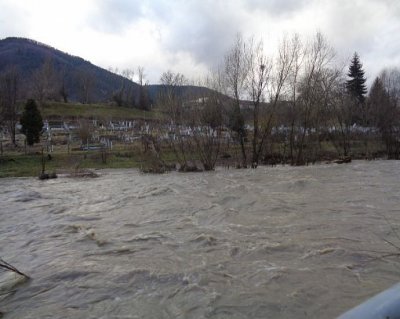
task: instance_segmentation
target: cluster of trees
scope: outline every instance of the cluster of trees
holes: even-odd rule
[[[24,107],[24,111],[20,114],[18,106],[19,106],[18,99],[19,95],[20,81],[21,81],[19,73],[16,67],[12,66],[0,75],[0,130],[6,128],[10,136],[12,145],[16,146],[16,126],[19,121],[22,127],[21,131],[26,137],[26,141],[29,146],[40,141],[40,135],[43,128],[43,123],[41,115],[36,102],[32,99],[28,99]],[[40,86],[38,76],[33,78],[38,81],[34,81],[35,89],[36,87],[43,98],[48,91],[45,88],[45,86]],[[1,155],[3,152],[3,146],[1,140]]]
[[[26,137],[27,144],[30,145],[39,142],[41,132],[43,127],[43,123],[40,112],[35,101],[31,99],[28,100],[25,106],[24,112],[20,116],[18,108],[18,102],[20,78],[18,70],[14,67],[10,67],[7,71],[0,75],[0,130],[6,128],[11,138],[11,143],[16,146],[16,125],[19,121],[22,126],[22,132]],[[2,140],[1,143],[1,155],[3,152]]]
[[[0,75],[0,127],[3,126],[7,128],[11,137],[11,141],[15,146],[16,142],[15,136],[16,134],[16,126],[18,119],[17,112],[18,84],[20,79],[17,71],[15,67],[10,67],[7,71]]]
[[[70,87],[68,83],[67,70],[66,68],[57,69],[51,59],[46,59],[41,66],[35,69],[28,75],[23,75],[21,71],[15,66],[10,66],[2,75],[2,85],[4,85],[4,78],[12,76],[14,80],[14,90],[16,98],[27,97],[33,98],[40,103],[50,100],[68,102],[71,94]],[[74,72],[76,73],[74,77],[78,90],[81,103],[90,103],[92,91],[94,85],[95,77],[91,72],[84,69]],[[29,82],[25,81],[28,77]]]
[[[128,69],[121,72],[117,70],[104,70],[81,58],[73,56],[41,43],[29,39],[19,38],[8,38],[0,41],[2,60],[0,64],[0,73],[4,72],[7,65],[15,65],[20,79],[19,83],[20,99],[34,98],[41,103],[48,100],[81,102],[87,104],[95,102],[107,103],[113,101],[117,104],[132,107],[146,108],[150,103],[146,100],[147,94],[147,84],[144,79],[145,77],[144,70],[141,66],[134,72]],[[139,85],[132,82],[134,73],[138,76],[134,78],[139,81]]]
[[[337,62],[334,50],[322,34],[318,33],[311,39],[306,41],[296,34],[282,40],[275,55],[265,54],[263,42],[252,39],[243,39],[239,34],[221,62],[219,68],[190,89],[184,89],[190,82],[181,74],[168,71],[161,75],[161,88],[156,105],[165,113],[165,122],[157,126],[154,135],[168,137],[168,147],[173,151],[182,169],[189,170],[193,168],[194,160],[200,159],[205,169],[213,169],[221,155],[235,159],[237,167],[256,167],[261,163],[281,161],[293,165],[302,165],[322,159],[327,153],[326,143],[333,145],[338,156],[348,156],[353,154],[355,140],[361,142],[365,157],[372,156],[372,140],[378,136],[384,144],[387,156],[393,158],[400,158],[400,71],[396,69],[383,70],[375,79],[368,94],[363,66],[357,53],[353,56],[349,68]],[[68,70],[57,68],[51,60],[47,60],[33,72],[30,91],[32,96],[39,104],[51,99],[61,99],[67,103],[71,95]],[[149,90],[143,67],[133,70],[110,70],[120,75],[120,83],[110,97],[118,106],[135,107],[146,110],[150,108]],[[17,68],[11,67],[0,76],[0,123],[8,128],[13,143],[15,143],[15,126],[18,120],[17,109],[21,78]],[[78,87],[82,103],[91,103],[97,76],[88,69],[77,69],[74,84]],[[157,154],[157,158],[161,158],[159,140],[148,136],[153,149]],[[137,79],[138,86],[132,85],[133,79]]]
[[[132,69],[125,69],[122,71],[110,68],[110,72],[104,71],[99,76],[97,68],[92,68],[85,64],[79,66],[69,67],[56,62],[50,58],[46,58],[38,67],[27,73],[22,71],[16,66],[11,66],[0,75],[6,77],[12,76],[18,79],[15,83],[18,98],[33,98],[40,104],[46,101],[60,101],[67,103],[71,100],[80,102],[84,104],[89,104],[98,101],[100,98],[114,103],[119,106],[133,107],[149,111],[151,103],[149,96],[148,83],[145,78],[145,72],[143,67],[138,67],[136,72]],[[99,91],[101,91],[102,97],[99,96]]]
[[[137,108],[143,110],[150,110],[151,104],[149,96],[148,83],[145,78],[146,77],[144,67],[138,66],[136,71],[128,68],[121,71],[117,68],[113,69],[111,68],[108,70],[120,76],[120,86],[112,94],[112,99],[116,104],[118,106],[132,107]],[[135,75],[136,73],[138,88],[132,84],[135,79]]]
[[[214,168],[220,152],[223,141],[221,137],[225,120],[223,118],[225,115],[224,106],[222,101],[227,98],[216,90],[214,79],[210,78],[205,79],[203,83],[198,83],[198,86],[188,86],[189,81],[181,74],[168,71],[163,73],[160,80],[161,87],[157,101],[157,105],[164,113],[164,123],[157,125],[155,135],[167,137],[167,146],[173,153],[179,165],[179,169],[183,171],[190,171],[198,169],[195,163],[195,159],[200,158],[205,170],[210,170]],[[155,144],[157,139],[150,139],[153,146],[152,150],[157,150],[156,155],[158,159],[162,158],[160,151],[163,147]],[[214,89],[198,89],[201,87],[214,87]]]
[[[239,35],[225,56],[219,68],[200,84],[211,89],[200,98],[179,94],[178,88],[188,83],[183,75],[169,71],[163,74],[160,81],[164,87],[157,102],[164,111],[170,124],[162,135],[169,134],[170,145],[182,167],[188,167],[195,159],[200,159],[206,169],[212,169],[227,143],[222,137],[229,133],[229,140],[235,142],[228,155],[234,157],[239,167],[256,167],[260,162],[279,161],[296,165],[302,165],[328,157],[326,143],[335,146],[334,156],[351,156],[354,139],[361,141],[364,157],[371,157],[371,138],[380,135],[385,144],[387,156],[391,158],[399,158],[400,136],[400,112],[399,108],[400,72],[396,69],[383,71],[376,79],[368,96],[364,72],[359,56],[355,52],[349,68],[337,64],[334,50],[321,33],[317,33],[310,41],[303,41],[297,34],[283,39],[275,56],[266,56],[262,41],[245,40]],[[184,131],[190,131],[190,139]]]
[[[16,126],[21,116],[20,103],[18,103],[22,97],[29,97],[27,105],[31,104],[34,99],[40,106],[47,101],[62,101],[67,103],[73,93],[71,87],[71,76],[67,74],[71,71],[64,68],[56,67],[52,59],[46,59],[41,66],[33,70],[29,76],[30,82],[27,84],[20,70],[15,66],[11,66],[0,74],[0,128],[6,129],[10,136],[12,145],[16,145]],[[133,107],[139,108],[145,110],[149,110],[151,105],[148,90],[148,83],[145,79],[144,67],[137,67],[138,85],[133,84],[134,71],[129,69],[119,72],[117,69],[112,71],[118,74],[121,81],[119,88],[110,95],[110,100],[114,101],[118,106]],[[75,88],[81,103],[88,104],[93,101],[93,91],[96,85],[96,76],[90,68],[80,68],[75,70],[73,76]],[[28,145],[32,145],[30,136],[28,139]]]
[[[60,66],[56,67],[54,63],[51,59],[46,59],[42,66],[33,71],[31,79],[32,85],[30,89],[32,97],[41,103],[47,100],[60,100],[67,103],[74,93],[74,99],[78,99],[82,104],[91,104],[95,99],[95,94],[96,86],[102,83],[97,83],[98,77],[95,70],[84,65],[72,71]],[[132,107],[145,110],[149,110],[151,104],[148,89],[148,83],[145,79],[145,72],[143,67],[139,66],[136,71],[128,68],[121,71],[117,68],[108,68],[111,73],[119,75],[115,83],[116,88],[113,92],[109,92],[109,101],[114,102],[117,106]],[[137,79],[137,85],[135,81],[135,75]]]
[[[369,124],[377,128],[385,145],[388,158],[395,159],[400,159],[400,73],[400,69],[386,69],[375,79],[371,87],[367,101],[366,120]]]

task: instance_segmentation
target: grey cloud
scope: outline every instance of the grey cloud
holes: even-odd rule
[[[304,7],[311,0],[288,0],[284,1],[274,0],[265,1],[261,0],[239,0],[235,1],[213,0],[205,0],[201,1],[193,0],[154,0],[150,1],[128,0],[104,0],[99,2],[96,15],[91,19],[95,28],[101,31],[113,33],[121,32],[126,26],[131,24],[141,17],[157,22],[163,28],[162,33],[164,37],[160,40],[163,48],[172,54],[186,53],[191,55],[197,63],[203,63],[212,67],[221,59],[232,42],[236,34],[244,30],[253,10],[263,10],[269,15],[281,15],[297,11]]]
[[[99,31],[119,34],[129,25],[142,18],[157,24],[161,31],[160,44],[166,55],[171,57],[171,64],[165,67],[173,69],[174,59],[179,59],[181,52],[189,55],[199,64],[203,64],[211,67],[220,62],[238,32],[247,32],[249,24],[254,16],[260,17],[265,15],[265,19],[272,19],[277,22],[291,20],[291,16],[300,17],[305,12],[314,12],[323,16],[322,25],[318,27],[331,41],[337,51],[350,55],[356,50],[363,55],[370,65],[377,55],[382,55],[381,62],[389,56],[396,62],[399,56],[399,42],[393,33],[393,41],[389,41],[389,37],[383,39],[382,34],[387,27],[384,23],[390,18],[398,28],[400,17],[400,1],[396,0],[277,0],[198,0],[102,0],[96,2],[97,9],[91,19],[92,25]],[[382,10],[386,11],[384,17],[378,15]],[[286,30],[272,30],[272,32],[282,33]],[[378,61],[373,67],[377,69],[380,62]]]
[[[30,30],[25,22],[25,18],[28,13],[23,10],[21,10],[11,6],[11,5],[5,3],[1,5],[0,18],[0,26],[1,24],[0,33],[0,39],[7,37],[14,36],[23,36],[27,37],[30,35],[26,33]],[[18,21],[18,23],[10,23],[10,21]]]
[[[196,62],[214,66],[223,55],[233,39],[243,26],[242,11],[240,7],[233,3],[229,5],[225,2],[221,1],[190,1],[182,2],[178,12],[171,6],[170,8],[165,0],[163,8],[163,14],[162,19],[168,30],[165,37],[162,42],[164,48],[171,52],[183,52],[191,54]]]
[[[237,33],[241,31],[245,23],[243,17],[247,12],[247,1],[201,0],[154,0],[142,1],[136,0],[132,1],[126,0],[104,0],[99,2],[96,12],[91,18],[91,24],[94,28],[103,32],[119,33],[127,26],[134,23],[139,18],[156,21],[162,29],[163,38],[160,39],[162,47],[173,56],[183,52],[191,55],[197,63],[203,63],[213,67],[223,55]],[[253,0],[249,2],[258,2],[261,6],[261,1]]]
[[[287,26],[289,30],[296,29],[312,32],[310,26],[314,26],[316,20],[321,25],[315,26],[325,34],[335,48],[341,55],[350,56],[354,51],[358,51],[370,69],[377,69],[391,61],[397,63],[400,59],[400,41],[398,36],[400,29],[400,0],[394,0],[226,0],[95,0],[93,10],[84,14],[88,17],[87,24],[92,28],[101,33],[115,34],[135,43],[135,38],[129,38],[129,32],[123,33],[141,19],[149,21],[159,33],[153,38],[158,39],[161,52],[156,55],[170,58],[169,64],[164,67],[173,69],[182,53],[191,57],[197,65],[212,67],[219,63],[239,31],[248,36],[253,32],[257,32],[256,36],[272,34],[272,39],[289,31],[282,28]],[[30,15],[13,4],[14,0],[8,0],[2,6],[0,13],[0,36],[29,36],[29,26],[24,24],[24,15]],[[263,20],[271,22],[267,30],[258,29],[258,23]],[[306,17],[316,17],[315,21],[308,21],[302,18],[304,13]],[[293,25],[293,21],[302,25]]]
[[[400,31],[399,2],[394,3],[389,0],[371,0],[367,1],[357,0],[351,1],[339,0],[336,2],[325,0],[320,3],[320,9],[326,10],[327,12],[323,27],[323,31],[331,41],[334,47],[340,55],[350,58],[354,51],[359,52],[370,85],[374,78],[384,67],[399,63],[400,59],[400,43],[398,35]]]
[[[308,4],[312,2],[311,0],[249,0],[245,1],[247,9],[252,10],[261,10],[271,15],[286,15],[291,14],[295,12],[300,11]]]
[[[193,57],[196,63],[200,63],[213,67],[220,61],[231,44],[236,34],[242,31],[246,32],[247,22],[252,19],[252,13],[256,11],[265,13],[266,19],[271,18],[277,21],[282,16],[290,19],[291,15],[302,14],[303,10],[315,10],[315,12],[323,12],[325,18],[320,28],[331,40],[338,51],[351,53],[357,50],[362,54],[368,55],[378,47],[374,35],[384,21],[379,21],[380,17],[375,17],[375,9],[380,8],[387,8],[387,13],[391,16],[400,15],[400,0],[356,0],[352,1],[344,0],[333,1],[329,0],[238,0],[234,1],[214,0],[205,0],[201,1],[191,0],[149,0],[145,1],[133,0],[102,0],[98,7],[101,17],[98,22],[98,27],[109,32],[120,32],[125,26],[134,23],[138,18],[143,18],[157,22],[161,30],[160,45],[171,57],[179,57],[179,53],[185,53]],[[388,43],[388,51],[384,54],[397,55],[398,44]],[[279,33],[286,30],[274,30]]]
[[[124,28],[132,23],[143,15],[143,10],[144,2],[139,0],[102,0],[97,2],[96,1],[97,6],[89,18],[90,23],[94,29],[104,32],[115,33],[122,32]]]
[[[343,51],[348,50],[364,52],[367,54],[372,52],[380,46],[384,33],[388,31],[390,19],[394,17],[394,13],[388,5],[384,1],[380,2],[376,0],[370,1],[341,1],[334,6],[331,6],[325,22],[325,30],[331,38],[335,39],[336,45],[336,49]],[[385,16],[379,16],[378,14],[382,15],[383,11]]]

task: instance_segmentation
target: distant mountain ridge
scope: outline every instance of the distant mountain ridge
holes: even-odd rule
[[[83,74],[90,74],[93,78],[90,101],[93,102],[106,102],[111,100],[114,92],[119,89],[124,78],[118,75],[97,66],[79,57],[68,54],[45,44],[30,39],[13,37],[0,40],[0,73],[11,67],[15,67],[17,69],[21,83],[23,95],[30,94],[32,90],[33,73],[41,68],[46,61],[51,61],[55,74],[62,74],[65,85],[69,95],[68,99],[72,101],[79,101],[81,93],[79,86],[79,76]],[[128,85],[132,86],[135,91],[138,90],[138,85],[132,81],[128,81]]]
[[[114,73],[95,65],[84,59],[61,51],[46,44],[26,38],[9,37],[4,39],[0,40],[0,74],[4,72],[11,67],[15,67],[18,73],[20,82],[20,98],[29,98],[34,96],[34,86],[37,81],[35,74],[49,60],[54,72],[58,76],[54,82],[58,82],[62,80],[68,95],[68,100],[75,102],[83,102],[82,84],[82,76],[91,76],[90,103],[105,103],[113,101],[113,95],[123,87],[130,90],[137,102],[139,98],[139,90],[140,86],[136,83]],[[179,87],[180,94],[190,94],[194,96],[200,96],[209,90],[203,87],[191,86]],[[159,93],[163,86],[157,85],[147,85],[149,98],[151,102],[155,102]]]

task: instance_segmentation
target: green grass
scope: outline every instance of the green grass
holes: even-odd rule
[[[26,155],[22,155],[14,156],[8,155],[10,156],[3,156],[0,161],[0,177],[15,177],[30,176],[39,175],[41,169],[40,166],[40,159],[38,156]]]
[[[142,154],[141,146],[139,142],[135,144],[115,144],[112,151],[107,151],[106,159],[106,163],[103,163],[100,150],[86,151],[81,151],[78,144],[70,148],[75,150],[68,154],[66,145],[57,145],[54,149],[51,160],[46,160],[46,172],[66,173],[71,172],[78,168],[101,169],[126,168],[137,168],[151,166],[155,159],[149,154]],[[13,177],[38,176],[41,171],[41,145],[36,145],[28,148],[29,154],[27,155],[23,154],[23,149],[11,149],[6,152],[4,156],[0,156],[0,178],[5,177]],[[341,150],[336,150],[330,142],[322,142],[322,152],[320,155],[322,159],[329,158],[334,159],[338,157]],[[352,141],[351,155],[354,159],[361,158],[365,158],[365,146],[362,141]],[[176,163],[177,159],[175,153],[168,147],[164,145],[161,152],[162,158],[167,164]],[[229,149],[222,148],[220,155],[224,152],[229,152],[232,156],[232,161],[235,161],[235,155],[240,159],[240,149],[239,145],[232,144]],[[378,141],[369,141],[368,149],[371,154],[377,153],[378,154],[383,152],[382,144]],[[273,143],[272,152],[282,152],[283,147],[283,143]],[[195,152],[185,154],[191,159],[199,158]],[[286,156],[288,156],[288,146],[286,146]],[[250,148],[248,148],[248,154],[250,154]]]
[[[77,169],[110,169],[133,168],[138,168],[150,164],[152,158],[147,155],[146,156],[141,153],[140,147],[132,145],[128,146],[116,145],[112,151],[107,151],[106,156],[106,162],[102,162],[102,156],[100,150],[86,151],[72,151],[69,155],[65,149],[59,149],[51,154],[51,160],[47,160],[47,153],[45,153],[46,162],[45,169],[46,173],[68,173],[73,172]],[[41,162],[42,158],[39,148],[30,148],[31,153],[27,155],[15,152],[10,152],[0,157],[0,178],[9,177],[19,177],[38,176],[41,172],[42,166]],[[171,150],[165,149],[163,152],[163,159],[169,163],[176,162],[175,156]]]
[[[51,161],[46,159],[46,164],[45,168],[46,172],[67,172],[72,171],[76,168],[90,168],[95,169],[118,168],[136,168],[140,167],[141,160],[139,154],[133,154],[129,156],[118,156],[117,153],[108,153],[106,163],[102,163],[100,152],[93,151],[91,152],[75,152],[70,155],[66,153],[53,153]],[[7,155],[0,158],[0,178],[9,177],[15,177],[38,176],[42,169],[41,162],[41,155],[35,154],[31,154],[27,155]]]
[[[133,108],[120,107],[108,105],[90,104],[66,103],[56,102],[46,102],[40,109],[43,119],[78,118],[89,118],[109,120],[114,119],[128,120],[139,119],[158,119],[162,116],[160,113],[153,111],[145,111]]]

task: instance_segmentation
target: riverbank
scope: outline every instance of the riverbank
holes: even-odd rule
[[[135,168],[150,172],[161,172],[170,169],[180,162],[177,158],[178,154],[168,144],[160,147],[159,159],[153,152],[146,151],[141,141],[137,140],[133,143],[115,143],[111,150],[99,147],[87,150],[83,150],[80,144],[66,145],[59,143],[52,147],[54,151],[42,154],[42,145],[35,145],[27,149],[20,146],[15,148],[9,147],[0,158],[0,178],[9,177],[19,177],[38,176],[42,171],[44,161],[46,173],[53,173],[68,172],[73,173],[80,169],[106,169]],[[350,158],[354,160],[365,159],[381,159],[385,154],[380,143],[371,143],[369,156],[365,154],[364,144],[353,142],[351,156],[343,157],[328,143],[324,143],[318,156],[312,161],[304,163],[305,166],[317,163],[342,162],[347,162]],[[219,152],[217,166],[236,168],[241,161],[239,154],[240,150],[238,145],[224,146]],[[278,152],[283,146],[278,143],[269,154],[262,159],[260,165],[272,166],[279,165],[290,165],[290,159],[286,153]],[[202,170],[198,154],[186,150],[185,155],[192,160],[187,159],[187,163],[193,166],[194,170]]]
[[[49,155],[44,155],[45,165],[45,171],[49,173],[69,173],[74,174],[74,172],[84,169],[102,170],[105,169],[120,169],[133,168],[140,169],[148,165],[145,158],[139,153],[127,150],[108,152],[105,154],[98,151],[79,151],[71,154],[65,153],[53,153]],[[37,152],[25,155],[21,154],[5,155],[0,158],[0,178],[11,177],[34,177],[39,176],[42,170],[42,157],[41,153]],[[349,157],[343,159],[331,156],[333,157],[326,157],[314,163],[308,163],[312,165],[320,163],[332,164],[349,162]],[[216,165],[232,169],[235,169],[235,161],[221,158]],[[278,161],[272,161],[259,166],[291,165]],[[168,162],[172,167],[176,163],[172,154],[167,154]],[[351,159],[355,160],[364,160],[360,157]]]
[[[78,169],[85,169],[89,168],[94,169],[127,168],[140,168],[140,159],[136,156],[130,156],[126,154],[117,152],[105,155],[106,159],[102,159],[100,155],[94,152],[90,153],[78,152],[80,153],[71,155],[64,153],[59,153],[53,154],[49,157],[45,155],[45,168],[46,172],[72,172]],[[7,155],[0,158],[0,178],[9,177],[20,177],[39,176],[42,169],[42,154],[29,154],[27,155]]]

